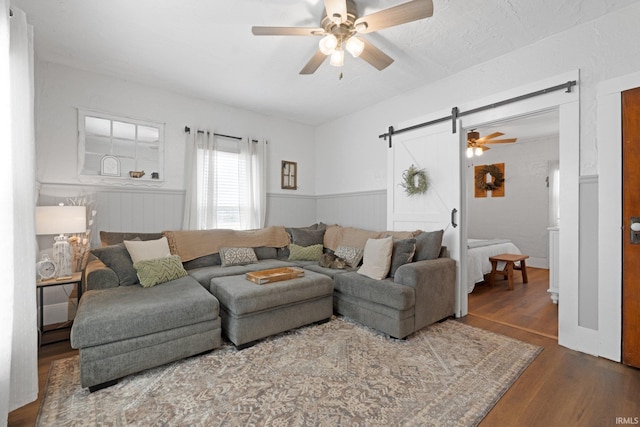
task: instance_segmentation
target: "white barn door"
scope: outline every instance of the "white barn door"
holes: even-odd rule
[[[395,135],[392,139],[392,147],[388,150],[387,167],[388,172],[387,199],[387,229],[396,231],[421,229],[425,231],[444,230],[443,245],[446,245],[451,258],[456,261],[456,316],[465,315],[467,310],[466,295],[461,293],[461,275],[460,230],[461,190],[460,123],[457,124],[458,133],[452,133],[452,123],[448,121],[441,124],[434,125]],[[424,170],[427,176],[428,186],[425,194],[408,196],[401,185],[403,181],[402,174],[412,165]]]

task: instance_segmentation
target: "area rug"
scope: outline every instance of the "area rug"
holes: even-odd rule
[[[543,348],[450,320],[430,326],[404,340],[396,340],[340,317],[335,317],[327,323],[305,327],[267,339],[239,352],[230,343],[207,354],[190,358],[124,378],[118,384],[91,394],[79,385],[78,356],[53,362],[37,422],[38,426],[308,426],[476,426]]]

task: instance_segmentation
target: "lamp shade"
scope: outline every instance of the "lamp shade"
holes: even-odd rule
[[[86,206],[36,206],[36,235],[68,234],[85,232],[87,228],[86,221]]]

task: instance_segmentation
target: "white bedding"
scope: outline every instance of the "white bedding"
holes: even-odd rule
[[[468,239],[467,264],[467,278],[468,294],[473,291],[475,284],[484,280],[484,275],[491,271],[491,264],[488,257],[504,253],[521,254],[521,251],[510,240],[502,239],[485,240],[479,239]],[[497,268],[503,268],[499,263]]]

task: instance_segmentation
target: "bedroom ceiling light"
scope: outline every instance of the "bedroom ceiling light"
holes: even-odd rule
[[[483,151],[481,147],[475,147],[469,146],[466,150],[466,156],[467,158],[471,158],[475,156],[481,156],[483,153]]]
[[[344,51],[341,49],[335,49],[331,54],[330,65],[338,67],[342,67],[344,64]]]
[[[352,36],[347,40],[346,44],[346,48],[354,58],[360,56],[360,55],[363,51],[365,46],[364,42],[358,38],[354,36]]]

